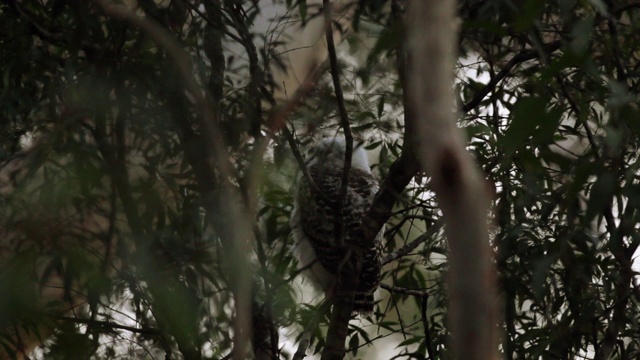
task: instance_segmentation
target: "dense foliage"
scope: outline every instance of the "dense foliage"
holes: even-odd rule
[[[291,186],[300,168],[292,153],[323,137],[343,134],[329,66],[322,66],[302,100],[289,103],[287,112],[272,106],[278,87],[270,71],[278,65],[278,23],[303,18],[302,24],[323,15],[311,1],[264,1],[148,0],[126,1],[138,21],[116,16],[100,1],[10,0],[0,3],[0,157],[5,163],[1,181],[0,349],[15,357],[31,338],[44,341],[35,358],[229,358],[245,351],[234,346],[244,335],[257,358],[290,358],[315,314],[323,312],[320,300],[301,280],[290,252]],[[638,154],[640,124],[640,4],[633,1],[461,0],[457,100],[470,149],[494,189],[493,234],[504,319],[501,351],[507,359],[640,358],[640,293],[632,265],[640,240],[640,186]],[[354,358],[448,359],[446,278],[447,250],[437,203],[426,178],[417,176],[399,197],[387,226],[383,277],[376,312],[350,324],[347,345]],[[402,64],[402,1],[353,1],[354,17],[338,52],[344,101],[354,135],[366,143],[381,182],[401,155],[404,136]],[[308,352],[323,350],[328,319],[322,316]],[[167,33],[192,60],[158,41]],[[200,91],[196,91],[180,68],[186,64]],[[274,5],[291,12],[271,16]],[[158,38],[149,28],[165,30]],[[202,96],[211,107],[203,110]]]

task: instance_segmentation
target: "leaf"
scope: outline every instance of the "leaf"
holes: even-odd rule
[[[354,356],[356,356],[358,351],[359,345],[359,337],[356,333],[349,341],[349,348],[350,348],[353,355]]]
[[[485,135],[486,136],[490,136],[491,132],[492,134],[492,129],[488,126],[484,124],[475,124],[468,126],[464,127],[467,137],[467,139],[471,140],[475,138],[478,139],[486,139]]]
[[[299,6],[299,14],[302,21],[304,23],[306,22],[307,12],[308,14],[308,9],[307,5],[306,0],[300,0],[298,4]]]
[[[534,262],[534,268],[532,276],[532,286],[534,294],[538,300],[544,299],[547,282],[547,278],[551,267],[557,260],[554,256],[548,256],[546,257]]]
[[[534,136],[534,143],[538,146],[544,146],[550,144],[554,142],[554,136],[560,124],[561,118],[563,114],[563,110],[558,107],[554,107],[547,112],[545,117],[541,123],[540,123]]]
[[[527,0],[526,2],[522,2],[522,7],[519,12],[516,16],[515,26],[517,30],[526,30],[532,27],[538,20],[544,9],[544,2],[537,0]]]
[[[607,5],[601,0],[588,0],[588,1],[596,10],[602,14],[608,14],[607,7]]]
[[[423,340],[419,337],[413,337],[403,341],[395,347],[397,348],[417,343]]]
[[[400,29],[398,25],[393,25],[382,30],[373,48],[369,54],[367,58],[367,65],[371,66],[376,63],[379,59],[380,55],[396,48],[397,45],[400,38],[401,33]]]
[[[377,148],[381,146],[383,142],[381,141],[378,141],[374,142],[365,146],[364,148],[367,150],[372,150]]]
[[[540,107],[544,105],[540,98],[526,98],[519,101],[514,107],[512,114],[512,120],[504,135],[499,141],[507,155],[511,155],[521,148],[524,142],[535,132],[536,124],[539,120],[537,118],[541,115],[539,111]]]
[[[610,201],[616,187],[616,180],[613,174],[609,172],[603,172],[592,186],[590,191],[585,218],[586,221],[591,221],[598,213],[600,215]]]
[[[381,96],[380,97],[377,106],[377,118],[379,119],[381,118],[384,111],[385,100],[385,96],[383,95]]]
[[[619,107],[626,104],[635,102],[636,98],[636,95],[630,94],[626,84],[620,82],[614,79],[609,79],[608,83],[611,93],[611,94],[608,100],[609,105],[615,107]]]
[[[593,16],[588,16],[577,21],[572,30],[571,33],[572,40],[570,44],[570,47],[573,52],[578,55],[582,55],[586,53],[590,44],[593,31],[594,21]]]
[[[547,100],[539,97],[530,97],[519,100],[515,105],[511,113],[512,119],[510,124],[504,135],[499,141],[507,156],[510,156],[519,150],[525,147],[527,143],[532,137],[536,140],[535,144],[539,146],[547,144],[553,140],[553,136],[559,124],[562,113],[560,109],[555,109],[549,112],[546,111]]]

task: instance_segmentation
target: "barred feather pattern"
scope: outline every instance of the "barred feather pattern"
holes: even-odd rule
[[[347,253],[347,246],[337,246],[334,227],[336,220],[335,204],[339,196],[343,170],[342,161],[344,154],[343,147],[338,146],[334,154],[321,154],[319,158],[308,166],[309,175],[320,190],[332,203],[328,203],[310,187],[304,178],[300,177],[295,195],[295,205],[291,223],[295,240],[294,255],[298,258],[299,268],[307,268],[303,273],[317,287],[327,293],[333,289],[337,272]],[[343,229],[343,239],[345,244],[352,244],[365,248],[363,263],[354,299],[353,311],[361,314],[372,313],[374,306],[374,294],[380,282],[380,249],[383,230],[378,233],[373,243],[366,247],[360,225],[364,215],[368,210],[377,191],[378,185],[367,164],[357,163],[358,159],[365,159],[363,150],[357,148],[362,154],[354,154],[355,163],[350,170],[348,187],[340,215]],[[343,139],[331,140],[341,144]]]

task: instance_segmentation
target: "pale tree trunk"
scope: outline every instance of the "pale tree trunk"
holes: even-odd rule
[[[498,333],[498,313],[496,287],[496,271],[489,240],[487,215],[490,197],[486,180],[465,148],[463,133],[456,126],[455,97],[452,92],[456,54],[456,38],[458,22],[455,16],[456,1],[451,0],[422,0],[411,2],[408,17],[406,45],[408,55],[407,76],[408,110],[416,116],[414,137],[409,138],[421,167],[431,179],[431,186],[436,194],[446,226],[445,233],[448,240],[450,270],[448,276],[450,303],[448,317],[451,334],[450,345],[454,359],[477,360],[497,359]]]

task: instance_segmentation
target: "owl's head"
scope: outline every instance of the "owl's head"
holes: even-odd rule
[[[309,150],[307,158],[307,165],[309,166],[317,164],[336,164],[340,166],[343,166],[346,149],[346,140],[341,137],[331,137],[322,139],[319,143]],[[364,143],[358,141],[354,141],[352,155],[351,167],[370,172],[370,169],[366,152],[363,147]]]

